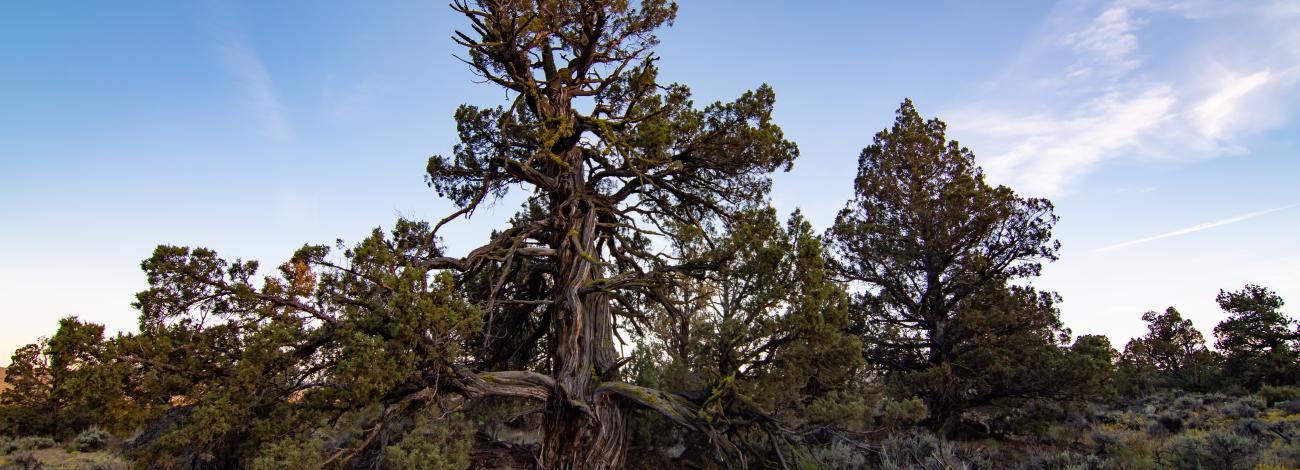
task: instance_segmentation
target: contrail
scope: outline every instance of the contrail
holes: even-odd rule
[[[1270,213],[1288,209],[1295,206],[1295,204],[1252,212],[1216,221],[1204,223],[1162,234],[1144,238],[1111,245],[1096,249],[1094,252],[1106,252],[1139,244],[1162,239],[1196,232],[1212,228],[1243,221]]]

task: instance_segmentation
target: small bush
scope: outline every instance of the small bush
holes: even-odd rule
[[[1172,405],[1176,408],[1187,410],[1193,410],[1201,408],[1205,402],[1201,397],[1188,395],[1178,397]]]
[[[1259,438],[1268,433],[1268,426],[1259,420],[1251,418],[1252,419],[1244,419],[1236,422],[1236,433],[1242,436],[1254,438]]]
[[[1119,450],[1124,447],[1124,441],[1122,433],[1117,431],[1099,430],[1092,434],[1093,448],[1093,452],[1098,455],[1106,456],[1113,455]]]
[[[1263,404],[1263,400],[1257,397],[1252,396],[1243,398],[1237,401],[1224,405],[1222,411],[1225,417],[1234,418],[1253,418],[1258,416],[1260,409],[1264,408]]]
[[[1209,393],[1201,396],[1202,400],[1205,405],[1210,405],[1224,402],[1229,400],[1229,397],[1227,395],[1220,393]]]
[[[1182,431],[1185,426],[1184,418],[1180,415],[1172,413],[1162,413],[1156,417],[1156,422],[1160,424],[1169,434],[1176,434]]]
[[[74,441],[74,445],[75,449],[81,452],[90,452],[99,450],[105,447],[109,438],[111,437],[109,433],[101,429],[96,426],[92,426],[79,434]]]
[[[886,425],[893,426],[909,426],[914,425],[924,420],[928,415],[928,410],[924,402],[919,398],[914,397],[906,400],[898,401],[891,400],[884,403],[882,414],[882,419]]]
[[[11,464],[14,467],[6,466],[6,468],[20,468],[26,470],[34,470],[43,468],[43,464],[37,459],[33,452],[29,451],[25,451],[16,455]]]
[[[0,452],[6,454],[10,454],[19,451],[26,451],[38,449],[42,449],[54,447],[56,443],[52,438],[40,436],[30,436],[11,440],[1,443]]]
[[[836,440],[828,445],[822,446],[814,446],[806,449],[807,454],[800,459],[800,468],[804,470],[837,469],[869,469],[868,457],[863,451],[840,440]]]
[[[961,457],[957,450],[951,443],[944,441],[929,433],[901,433],[892,435],[883,442],[880,454],[882,470],[916,469],[921,470],[958,470],[971,468],[971,464]]]
[[[1265,385],[1259,389],[1258,395],[1270,406],[1276,403],[1291,400],[1300,399],[1300,386],[1273,386]]]
[[[1094,455],[1082,455],[1067,451],[1040,453],[1034,453],[1028,456],[1019,466],[1019,470],[1087,470],[1097,468],[1104,468],[1104,460]]]
[[[1293,415],[1300,414],[1300,399],[1294,399],[1278,403],[1274,407],[1281,410],[1288,415]]]
[[[1216,431],[1204,436],[1192,436],[1184,435],[1171,441],[1167,454],[1167,462],[1175,468],[1199,468],[1222,469],[1250,468],[1254,462],[1257,445],[1253,440],[1224,431]]]
[[[258,454],[249,467],[255,470],[284,469],[305,469],[322,468],[324,461],[322,455],[324,451],[324,441],[317,436],[302,438],[291,436],[284,439],[267,444],[260,449]]]
[[[1093,454],[1111,462],[1104,468],[1116,468],[1135,469],[1156,468],[1153,461],[1154,453],[1154,443],[1142,433],[1119,430],[1111,430],[1099,429],[1092,434]]]
[[[473,438],[464,422],[453,419],[441,421],[422,416],[417,421],[414,427],[399,443],[384,448],[381,456],[384,467],[399,470],[432,468],[463,469],[471,467],[470,454]]]

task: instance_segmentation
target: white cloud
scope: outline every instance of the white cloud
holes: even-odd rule
[[[1034,194],[1053,195],[1068,191],[1074,182],[1111,159],[1199,159],[1246,151],[1245,137],[1281,124],[1293,114],[1300,81],[1300,11],[1293,3],[1247,4],[1232,7],[1196,1],[1115,0],[1081,15],[1078,3],[1062,4],[1045,22],[1051,29],[1033,39],[977,101],[958,106],[944,115],[953,132],[976,151],[993,179]],[[1165,40],[1157,51],[1144,51],[1144,33],[1155,24],[1163,34],[1178,30],[1191,40]]]
[[[1115,5],[1105,10],[1080,31],[1066,34],[1064,42],[1082,56],[1066,70],[1069,78],[1082,78],[1092,76],[1097,69],[1107,73],[1121,73],[1137,68],[1141,62],[1134,56],[1138,49],[1137,31],[1145,22],[1139,19],[1135,19],[1130,9],[1119,5]]]
[[[1238,112],[1242,106],[1244,97],[1268,83],[1273,77],[1270,70],[1266,69],[1262,71],[1246,75],[1236,75],[1230,74],[1220,85],[1217,91],[1200,101],[1192,110],[1194,123],[1203,136],[1213,139],[1221,138],[1232,124],[1230,120],[1240,119]]]
[[[1217,227],[1244,221],[1258,217],[1267,214],[1291,208],[1296,205],[1289,205],[1280,207],[1247,213],[1228,218],[1210,222],[1203,223],[1157,235],[1129,241],[1114,244],[1093,250],[1096,252],[1107,252],[1140,244],[1163,239],[1197,232]]]
[[[284,108],[278,96],[273,79],[259,56],[245,41],[230,38],[219,41],[219,54],[222,62],[244,93],[249,106],[265,135],[273,140],[282,141],[292,140],[294,136],[293,128],[285,113]]]

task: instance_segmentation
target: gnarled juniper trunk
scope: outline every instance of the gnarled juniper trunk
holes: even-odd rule
[[[471,33],[456,32],[455,40],[469,51],[465,61],[484,81],[507,89],[511,104],[493,109],[463,106],[456,113],[460,140],[453,158],[433,157],[428,166],[429,183],[461,208],[432,229],[472,212],[482,203],[500,198],[513,186],[532,192],[529,205],[510,227],[464,258],[442,258],[440,249],[433,248],[428,266],[458,270],[463,278],[492,277],[485,292],[477,292],[487,309],[485,332],[495,332],[494,315],[505,306],[538,306],[537,322],[502,323],[533,328],[516,345],[484,342],[484,347],[526,352],[545,344],[547,356],[519,364],[545,371],[457,370],[462,393],[468,396],[503,396],[543,401],[545,439],[539,457],[544,468],[614,468],[622,466],[627,446],[625,407],[650,408],[726,447],[699,414],[697,405],[668,394],[619,382],[619,357],[613,346],[615,300],[627,321],[643,320],[649,309],[675,311],[661,285],[674,277],[711,270],[709,262],[671,256],[652,248],[670,229],[720,223],[765,201],[773,170],[789,167],[798,151],[771,121],[774,93],[765,86],[729,103],[715,103],[701,110],[694,108],[686,86],[658,84],[652,49],[658,42],[654,30],[673,21],[677,6],[662,0],[631,2],[604,0],[482,0],[452,4],[471,23]],[[540,282],[526,287],[510,276],[525,266],[528,272],[543,273]],[[489,351],[488,357],[513,357],[514,352]]]
[[[583,293],[583,289],[592,285],[601,269],[597,261],[597,208],[579,192],[559,200],[552,211],[555,226],[553,246],[558,254],[550,326],[552,372],[557,388],[546,407],[544,426],[546,435],[541,450],[541,460],[547,468],[621,468],[626,452],[625,418],[619,402],[608,398],[597,400],[594,391],[602,375],[615,375],[616,354],[612,341],[612,322],[608,296],[598,292]],[[574,187],[582,188],[581,159],[572,160]]]

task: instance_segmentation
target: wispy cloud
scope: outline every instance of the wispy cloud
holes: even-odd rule
[[[1107,161],[1117,159],[1198,159],[1245,152],[1244,138],[1285,122],[1296,109],[1292,104],[1300,95],[1300,9],[1285,1],[1224,4],[1191,0],[1113,0],[1099,4],[1066,0],[1045,20],[1043,29],[983,92],[979,98],[943,113],[953,130],[980,155],[991,177],[1033,194],[1054,195],[1070,190],[1074,182]],[[1175,30],[1187,35],[1161,43],[1159,49],[1144,50],[1144,33],[1157,26],[1163,35]]]
[[[1128,241],[1107,246],[1096,249],[1094,252],[1108,252],[1140,244],[1172,237],[1188,234],[1252,219],[1263,215],[1288,209],[1296,205],[1290,205],[1247,213],[1224,219],[1195,225],[1177,230],[1149,237]]]
[[[218,50],[221,61],[243,92],[248,105],[258,122],[263,133],[269,138],[279,141],[291,141],[294,136],[293,126],[287,117],[271,75],[256,51],[243,40],[231,37],[219,39]]]

